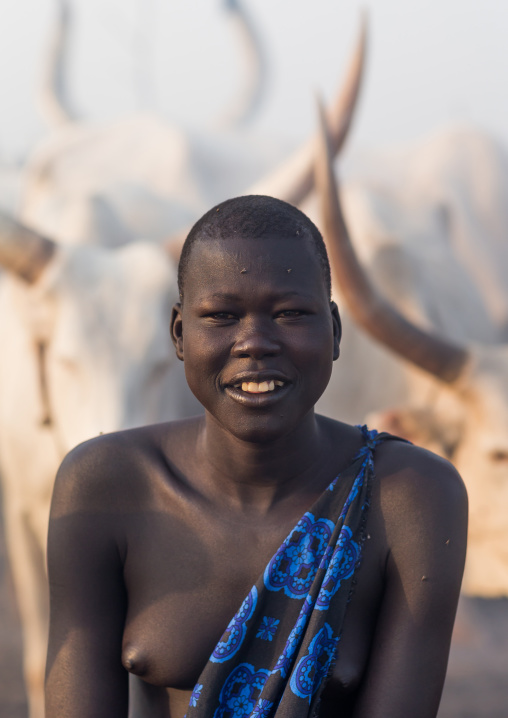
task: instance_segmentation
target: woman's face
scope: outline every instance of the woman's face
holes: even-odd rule
[[[305,238],[282,237],[248,240],[233,237],[224,241],[198,241],[192,249],[187,270],[183,306],[175,308],[172,331],[178,354],[184,361],[188,384],[197,398],[221,427],[240,439],[256,442],[270,441],[289,433],[308,415],[328,384],[333,362],[339,354],[340,324],[335,305],[329,302],[322,270],[311,242]]]

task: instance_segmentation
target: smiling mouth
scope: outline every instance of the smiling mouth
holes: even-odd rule
[[[261,394],[275,391],[277,387],[284,387],[285,382],[278,380],[268,380],[270,381],[254,382],[240,382],[234,385],[234,389],[240,389],[242,392],[250,394]]]
[[[225,386],[226,394],[235,401],[247,407],[254,408],[267,408],[273,404],[279,402],[286,396],[292,385],[290,381],[277,378],[267,378],[261,381],[243,380],[239,380]]]

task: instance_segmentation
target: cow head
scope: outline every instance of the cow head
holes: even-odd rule
[[[10,233],[4,232],[0,259],[11,271],[11,276],[3,288],[4,308],[12,325],[6,334],[14,345],[21,340],[31,348],[30,357],[20,354],[13,345],[13,361],[9,381],[15,384],[34,384],[32,407],[24,413],[55,434],[63,453],[85,439],[100,433],[177,417],[193,412],[181,404],[189,396],[183,373],[170,341],[168,328],[171,306],[177,299],[174,265],[162,247],[150,243],[138,242],[116,249],[93,246],[62,246],[43,238],[4,218],[3,225],[10,224]],[[6,341],[3,360],[4,365],[11,350]],[[6,238],[7,234],[11,239],[9,248]]]

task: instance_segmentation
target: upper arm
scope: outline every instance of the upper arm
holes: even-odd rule
[[[122,636],[126,609],[126,599],[122,573],[123,568],[119,548],[119,522],[109,507],[108,480],[97,461],[90,461],[86,447],[81,447],[65,460],[58,474],[54,490],[48,538],[48,570],[50,586],[50,629],[46,679],[46,718],[127,718],[127,674],[121,663]]]
[[[467,525],[467,496],[460,477],[447,462],[414,447],[405,447],[399,454],[409,457],[409,466],[390,471],[381,492],[380,499],[389,550],[386,566],[383,597],[366,674],[360,693],[355,718],[433,718],[437,712],[446,670],[452,630],[460,588],[465,557]]]

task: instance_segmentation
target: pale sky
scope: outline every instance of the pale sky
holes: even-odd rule
[[[276,0],[243,0],[263,39],[268,62],[268,89],[254,127],[259,134],[298,141],[315,127],[314,92],[317,88],[328,98],[337,83],[358,28],[361,7],[367,9],[370,21],[370,47],[365,84],[351,145],[366,148],[413,139],[451,122],[470,122],[494,133],[508,144],[508,2],[504,0]],[[151,94],[152,108],[174,122],[206,132],[242,79],[237,71],[238,51],[220,0],[73,0],[74,16],[73,45],[67,75],[73,102],[86,119],[103,121],[148,107]],[[55,9],[55,0],[0,0],[0,87],[3,107],[0,116],[0,157],[14,157],[29,149],[44,131],[33,102],[45,43]],[[136,91],[135,72],[144,71],[151,81],[143,99]],[[136,62],[139,47],[144,48],[144,65]]]

